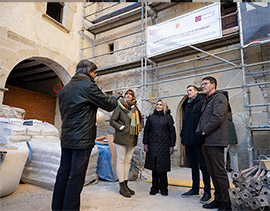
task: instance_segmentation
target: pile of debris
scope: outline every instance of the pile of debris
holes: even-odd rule
[[[264,160],[260,160],[259,164],[247,169],[240,171],[233,171],[231,175],[235,188],[230,188],[229,191],[232,204],[232,208],[236,210],[269,210],[270,208],[270,159],[266,159]]]

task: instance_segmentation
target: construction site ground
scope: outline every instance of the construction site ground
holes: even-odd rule
[[[199,197],[183,198],[182,199],[181,194],[189,190],[191,187],[186,187],[169,185],[169,191],[168,196],[163,196],[159,193],[153,196],[148,194],[151,186],[151,183],[145,181],[145,178],[151,179],[151,171],[147,170],[142,170],[142,177],[140,177],[135,181],[130,181],[129,186],[136,191],[136,194],[130,198],[125,198],[119,194],[119,186],[118,182],[111,182],[99,180],[95,183],[85,186],[81,195],[81,211],[90,211],[94,210],[107,211],[151,211],[149,210],[158,211],[177,211],[190,211],[205,210],[199,201]],[[0,198],[0,210],[5,211],[14,211],[18,210],[23,211],[46,211],[51,210],[52,191],[28,184],[20,184],[14,193],[6,197]],[[177,167],[179,168],[174,168],[168,174],[169,179],[178,179],[191,180],[191,173],[190,168]],[[199,194],[203,195],[203,190],[201,189]]]

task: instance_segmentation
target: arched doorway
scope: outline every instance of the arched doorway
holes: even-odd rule
[[[179,103],[177,107],[176,116],[177,116],[176,121],[176,128],[178,132],[179,130],[178,134],[180,134],[182,127],[182,122],[184,117],[184,113],[183,104],[185,101],[187,97],[188,96],[184,96],[180,102]],[[181,137],[179,136],[177,136],[177,148],[179,163],[178,161],[179,166],[183,167],[187,165],[186,157],[185,153],[185,149],[183,145],[181,143]]]
[[[37,119],[48,122],[55,125],[59,130],[61,123],[60,116],[58,106],[58,100],[57,96],[64,84],[60,78],[64,78],[66,83],[70,77],[66,70],[60,65],[56,62],[48,58],[40,57],[32,57],[23,60],[16,65],[12,70],[8,76],[5,87],[9,89],[9,91],[5,92],[3,99],[3,104],[15,107],[23,108],[26,112],[25,119]]]

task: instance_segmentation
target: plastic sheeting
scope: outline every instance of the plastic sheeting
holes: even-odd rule
[[[61,150],[60,143],[60,139],[36,139],[30,143],[32,151],[32,155],[31,162],[29,160],[26,164],[22,176],[21,180],[25,183],[32,184],[46,189],[53,190],[57,172],[60,164]],[[85,185],[97,179],[96,168],[97,168],[98,152],[97,147],[94,147],[91,154],[89,163],[86,174]]]
[[[99,153],[99,155],[97,163],[97,174],[99,177],[100,178],[109,181],[116,181],[116,179],[114,177],[112,166],[111,156],[110,152],[109,145],[103,144],[96,142],[96,145],[98,149]]]

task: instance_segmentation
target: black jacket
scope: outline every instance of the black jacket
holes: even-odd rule
[[[195,99],[192,102],[188,103],[188,97],[185,103],[185,107],[184,118],[182,124],[182,129],[180,134],[181,138],[181,141],[184,146],[188,146],[202,144],[200,139],[197,138],[196,134],[196,130],[201,114],[201,108],[204,102],[204,97],[201,95],[197,95]]]
[[[65,87],[61,91],[59,94],[59,103],[61,116],[62,120],[61,143],[61,147],[65,148],[80,149],[89,149],[93,147],[96,136],[96,115],[98,107],[107,111],[112,111],[117,105],[117,99],[114,97],[105,96],[104,94],[95,83],[94,79],[90,75],[82,74],[77,73]]]
[[[163,111],[159,112],[155,110],[153,114],[147,119],[146,124],[144,130],[143,143],[148,145],[148,151],[146,154],[145,168],[155,171],[161,172],[165,172],[170,171],[170,155],[169,148],[175,146],[176,137],[174,123],[172,116],[170,114],[170,110],[165,116]]]
[[[238,144],[238,141],[236,132],[234,122],[233,124],[232,113],[230,112],[228,112],[228,123],[227,121],[228,127],[228,144]]]

